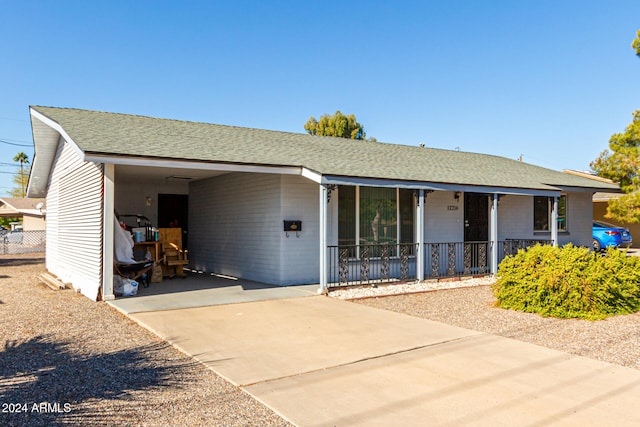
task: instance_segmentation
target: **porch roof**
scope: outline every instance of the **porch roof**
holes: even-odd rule
[[[85,157],[102,156],[107,163],[119,163],[119,159],[130,158],[185,161],[205,164],[215,164],[304,168],[323,176],[378,180],[388,180],[432,184],[448,184],[479,187],[528,189],[550,191],[572,188],[606,191],[615,191],[619,186],[552,170],[493,155],[319,136],[140,116],[75,109],[31,106],[36,155],[32,169],[41,168],[31,173],[47,176],[48,170],[44,170],[52,157],[50,150],[42,149],[47,161],[38,162],[40,134],[51,138],[51,125],[55,124],[58,132],[75,144]],[[42,120],[47,121],[48,132],[36,132],[36,127],[42,128]],[[33,189],[32,195],[39,195],[37,189]]]

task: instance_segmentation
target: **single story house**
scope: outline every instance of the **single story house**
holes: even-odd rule
[[[520,247],[539,242],[591,246],[592,196],[596,191],[616,191],[618,186],[491,155],[255,129],[84,110],[33,106],[30,110],[35,148],[27,196],[47,198],[47,269],[91,298],[113,299],[113,241],[115,212],[142,214],[160,228],[180,218],[188,243],[190,267],[199,271],[217,273],[279,285],[319,283],[319,290],[353,283],[430,278],[495,272],[500,258]]]
[[[25,231],[38,231],[45,230],[45,213],[46,211],[44,198],[0,198],[0,217],[18,218],[22,218],[22,229]]]

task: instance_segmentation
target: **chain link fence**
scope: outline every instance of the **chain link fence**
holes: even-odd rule
[[[28,253],[45,252],[46,246],[46,234],[45,230],[27,231],[18,230],[20,231],[5,232],[0,235],[0,254],[21,254]]]

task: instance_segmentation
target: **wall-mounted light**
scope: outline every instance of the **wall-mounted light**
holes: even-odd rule
[[[458,203],[461,196],[461,192],[457,191],[454,194],[454,198]]]
[[[152,197],[148,196],[147,196],[145,200],[145,204],[148,208],[149,207],[151,206],[153,201]]]

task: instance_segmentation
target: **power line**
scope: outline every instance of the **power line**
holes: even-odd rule
[[[33,147],[33,145],[31,144],[22,144],[11,142],[4,140],[0,139],[0,143],[2,143],[15,146],[28,147]]]

